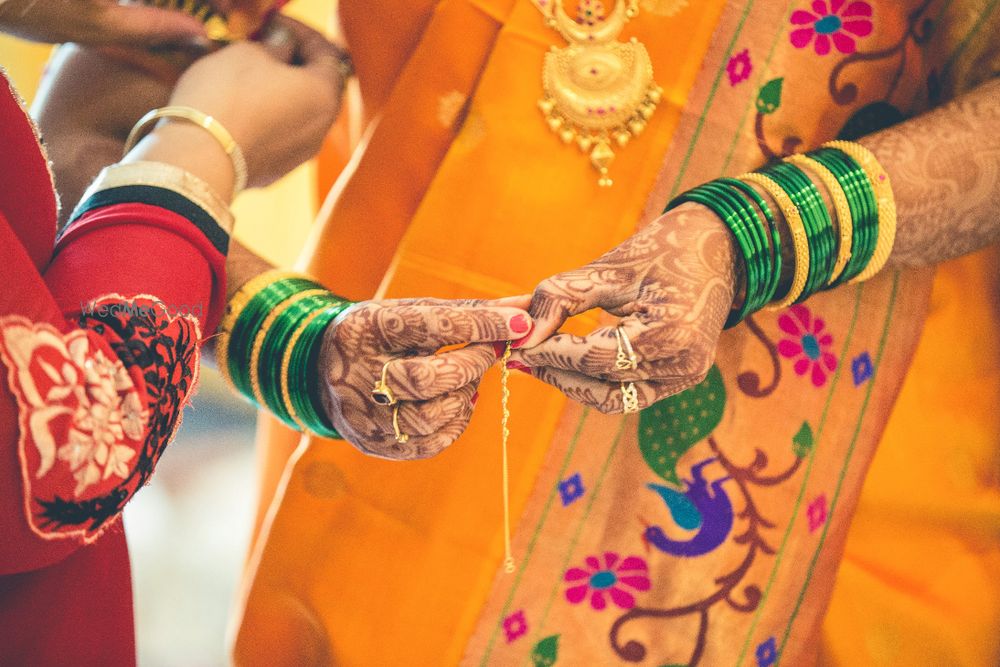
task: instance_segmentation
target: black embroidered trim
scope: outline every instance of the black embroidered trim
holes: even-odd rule
[[[40,526],[82,526],[89,521],[85,529],[89,533],[97,532],[119,515],[136,491],[148,482],[157,462],[178,426],[185,401],[191,394],[197,377],[198,341],[197,326],[190,320],[180,317],[171,319],[162,314],[163,308],[146,308],[123,312],[113,308],[103,317],[97,311],[79,316],[78,325],[94,331],[105,339],[126,368],[140,367],[146,386],[146,403],[149,413],[146,435],[141,450],[129,475],[109,493],[101,497],[80,501],[57,496],[50,500],[35,499],[45,509],[36,517]]]

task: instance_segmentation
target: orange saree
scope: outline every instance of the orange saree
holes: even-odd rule
[[[341,443],[300,438],[268,422],[259,531],[249,563],[235,646],[237,664],[650,664],[798,664],[815,654],[819,630],[861,484],[913,354],[928,303],[932,272],[887,273],[867,284],[832,291],[788,311],[762,313],[722,338],[716,367],[704,385],[631,417],[599,416],[519,373],[512,380],[511,491],[516,572],[502,573],[498,386],[489,377],[469,431],[434,460],[402,464],[369,459]],[[992,22],[992,3],[939,0],[824,2],[646,0],[624,34],[647,45],[664,100],[643,134],[617,153],[611,189],[600,189],[585,157],[550,132],[537,108],[543,53],[559,40],[529,0],[446,0],[406,4],[341,2],[340,18],[354,57],[365,107],[366,134],[331,192],[302,264],[336,291],[355,300],[377,296],[496,297],[529,292],[542,277],[588,262],[629,235],[682,189],[723,174],[739,173],[789,149],[810,147],[839,134],[858,136],[918,111],[956,89],[955,72],[990,46],[962,40],[976,20]],[[588,314],[571,324],[586,331],[598,321]]]

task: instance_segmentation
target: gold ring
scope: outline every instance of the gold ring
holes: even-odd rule
[[[631,370],[637,370],[638,359],[630,340],[621,324],[615,330],[618,347],[615,365],[615,368],[620,371]]]
[[[633,382],[626,383],[622,382],[620,386],[622,394],[623,406],[623,414],[633,414],[639,412],[639,401],[637,388]]]
[[[387,369],[392,360],[389,360],[383,366],[381,372],[381,378],[376,383],[371,393],[372,398],[375,403],[385,406],[392,406],[397,403],[397,399],[391,389],[386,382],[387,378]]]
[[[409,441],[409,436],[401,431],[399,425],[399,411],[400,407],[398,404],[393,407],[393,420],[392,420],[395,437],[397,443],[404,444]]]

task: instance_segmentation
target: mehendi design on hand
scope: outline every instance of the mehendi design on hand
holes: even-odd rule
[[[471,417],[476,390],[483,375],[498,359],[491,342],[519,339],[531,328],[527,314],[517,308],[492,306],[482,301],[448,301],[427,299],[365,302],[352,307],[335,320],[327,330],[319,358],[324,406],[336,429],[349,441],[366,454],[391,459],[412,459],[430,457],[445,449],[461,435]],[[371,391],[387,362],[386,381],[399,401],[399,426],[409,439],[398,443],[392,423],[392,409],[372,401]],[[442,347],[464,344],[463,348],[436,354]]]
[[[621,382],[636,382],[640,408],[700,382],[711,367],[719,334],[732,305],[736,279],[733,241],[723,223],[709,209],[687,204],[668,213],[591,264],[542,281],[534,293],[530,310],[541,333],[553,333],[568,317],[598,307],[624,318],[620,323],[639,357],[636,369],[616,369],[617,341],[614,328],[601,328],[584,337],[557,333],[535,347],[516,350],[514,360],[529,367],[536,377],[562,390],[567,396],[609,414],[623,411]]]

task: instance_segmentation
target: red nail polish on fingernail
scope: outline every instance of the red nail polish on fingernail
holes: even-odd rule
[[[478,391],[476,392],[475,392],[471,398],[471,402],[473,406],[475,406],[478,400],[480,395]]]
[[[499,359],[503,356],[506,350],[506,342],[501,341],[492,343],[496,358]]]
[[[534,321],[532,321],[530,325],[527,333],[521,338],[517,340],[512,342],[512,349],[517,349],[524,345],[525,343],[531,335],[535,327]]]
[[[510,328],[514,333],[523,334],[529,331],[531,327],[531,324],[526,316],[522,314],[518,314],[511,319],[509,323]]]
[[[531,375],[532,373],[531,368],[517,361],[509,361],[507,364],[507,368],[525,373]]]

